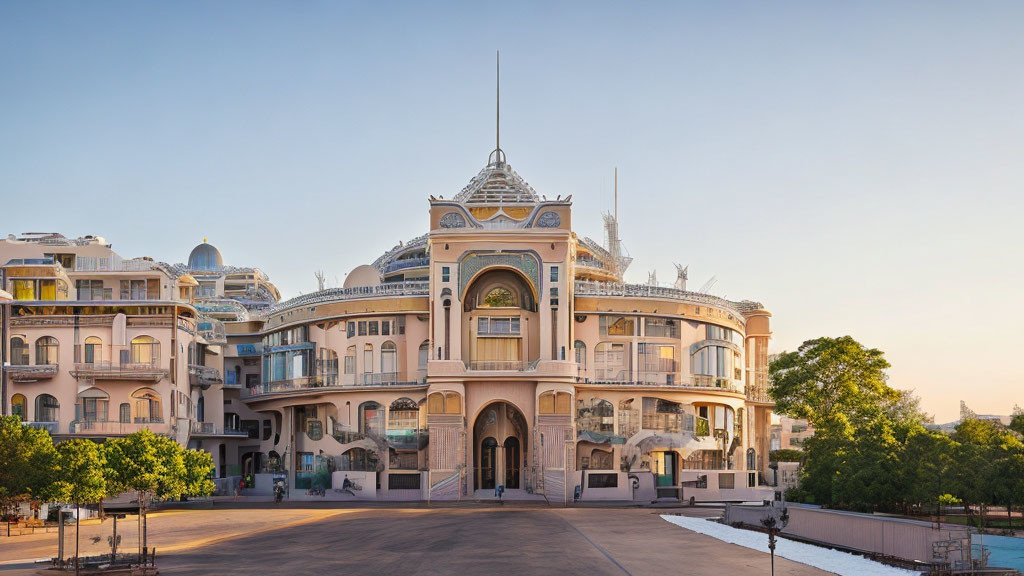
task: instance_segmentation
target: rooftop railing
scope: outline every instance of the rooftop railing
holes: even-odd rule
[[[76,435],[125,435],[134,433],[145,429],[149,429],[151,424],[163,424],[163,420],[153,421],[149,421],[152,419],[145,419],[145,421],[139,421],[127,422],[103,420],[80,420],[72,421],[70,425],[70,433]]]
[[[734,302],[712,295],[644,284],[609,283],[586,281],[576,281],[575,286],[575,296],[594,296],[671,299],[719,307],[733,312],[738,316],[742,317],[743,312],[763,308],[759,303],[748,301]]]
[[[427,296],[429,292],[429,282],[425,281],[387,282],[376,286],[347,288],[338,288],[328,289],[297,297],[278,304],[270,310],[269,314],[277,313],[295,307],[320,304],[337,301],[388,296]]]
[[[217,427],[213,422],[191,422],[191,433],[197,435],[218,435],[241,436],[246,436],[248,435],[247,431],[236,429]]]
[[[419,268],[428,266],[430,261],[428,257],[422,258],[412,258],[395,260],[386,264],[382,267],[381,272],[385,274],[400,270],[411,268]]]
[[[154,269],[157,265],[154,261],[142,259],[124,259],[116,256],[106,257],[89,257],[79,256],[75,258],[74,272],[114,272],[137,271],[146,271]]]

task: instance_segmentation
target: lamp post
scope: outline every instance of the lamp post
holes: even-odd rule
[[[766,530],[769,536],[769,546],[771,561],[771,575],[774,576],[774,555],[776,544],[776,537],[778,533],[788,525],[789,518],[788,509],[785,505],[785,501],[783,500],[781,509],[771,506],[766,514],[761,520],[761,524]]]

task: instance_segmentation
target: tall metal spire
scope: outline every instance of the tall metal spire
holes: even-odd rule
[[[496,51],[496,145],[495,149],[491,154],[489,160],[489,165],[505,164],[505,155],[500,146],[500,51]]]

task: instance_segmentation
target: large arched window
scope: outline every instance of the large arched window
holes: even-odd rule
[[[498,286],[488,291],[479,304],[480,307],[497,308],[508,308],[517,306],[516,298],[512,291],[507,288],[502,286]]]
[[[376,435],[382,435],[384,428],[384,407],[378,403],[373,401],[361,403],[358,410],[359,424],[359,432],[363,434]]]
[[[48,394],[41,394],[36,397],[35,406],[35,411],[33,421],[38,422],[58,422],[59,416],[59,404],[56,398]]]
[[[79,394],[79,404],[76,408],[76,419],[81,421],[90,422],[105,422],[108,418],[109,395],[101,389],[93,387],[84,391]]]
[[[36,365],[54,365],[58,364],[59,343],[55,337],[45,336],[36,340],[36,356],[35,361]]]
[[[352,448],[347,451],[337,458],[337,470],[342,471],[373,471],[377,469],[377,456],[371,451],[361,448]]]
[[[131,342],[131,363],[138,364],[147,364],[153,366],[159,365],[159,343],[152,337],[143,335],[133,338]]]
[[[570,414],[571,407],[570,403],[571,395],[567,392],[555,392],[549,391],[541,394],[539,398],[539,414],[562,414],[566,415]]]
[[[26,407],[26,399],[24,395],[20,394],[14,394],[12,397],[12,415],[19,417],[23,422],[27,420]]]
[[[419,428],[419,405],[414,401],[408,398],[403,397],[396,400],[390,405],[388,413],[388,430],[411,430]]]
[[[134,422],[138,423],[159,423],[163,422],[163,418],[161,398],[157,392],[149,388],[142,388],[132,393],[131,397],[135,408]]]
[[[381,346],[381,353],[380,372],[383,374],[394,374],[398,372],[397,365],[397,348],[394,342],[390,341],[385,341]]]
[[[95,336],[91,336],[86,338],[83,349],[84,353],[82,359],[83,362],[87,364],[93,364],[102,361],[102,342],[100,338]]]
[[[425,371],[428,363],[430,350],[430,343],[426,339],[419,347],[418,354],[417,369],[420,371]]]
[[[428,413],[433,414],[461,414],[461,396],[456,392],[436,392],[429,395],[428,402]]]
[[[20,336],[13,336],[10,340],[10,350],[11,356],[10,361],[12,365],[29,365],[30,361],[29,348],[24,337]]]
[[[582,372],[586,370],[587,365],[586,350],[586,345],[582,340],[577,340],[574,342],[575,360],[578,365],[578,370]]]

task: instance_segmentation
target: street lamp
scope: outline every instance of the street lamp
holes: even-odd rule
[[[774,555],[776,544],[776,537],[788,524],[789,518],[788,509],[785,505],[785,501],[783,500],[781,509],[772,505],[761,520],[761,524],[766,530],[769,536],[769,547],[771,559],[771,575],[774,576]]]

